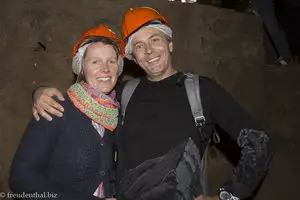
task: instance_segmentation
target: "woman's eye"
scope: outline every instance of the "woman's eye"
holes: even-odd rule
[[[98,60],[94,60],[93,59],[92,64],[98,64],[100,62]]]
[[[114,60],[110,60],[109,63],[112,64],[116,64],[117,62],[117,60],[113,59]]]

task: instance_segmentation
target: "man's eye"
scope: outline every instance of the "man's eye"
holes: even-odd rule
[[[135,50],[142,50],[143,46],[143,45],[140,44],[135,46]]]
[[[157,37],[152,39],[153,42],[157,42],[160,41],[160,38]]]

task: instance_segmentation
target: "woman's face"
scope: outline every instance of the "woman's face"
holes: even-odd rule
[[[118,78],[118,70],[119,70],[117,54],[112,46],[104,43],[98,42],[99,43],[94,43],[89,46],[86,51],[86,54],[83,60],[83,75],[87,83],[92,86],[98,89],[103,93],[107,94],[111,92],[115,86]]]

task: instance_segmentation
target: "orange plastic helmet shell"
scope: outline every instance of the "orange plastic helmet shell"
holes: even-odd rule
[[[159,20],[164,24],[168,25],[169,27],[169,23],[166,17],[162,16],[159,12],[152,8],[148,7],[139,7],[135,8],[131,8],[126,11],[123,16],[120,33],[121,32],[122,39],[125,41],[128,37],[142,26],[147,23],[154,20]]]
[[[75,44],[72,49],[72,57],[74,57],[76,52],[77,52],[78,48],[82,43],[84,41],[90,37],[97,36],[101,37],[105,37],[113,40],[119,47],[121,51],[122,57],[124,57],[125,45],[125,43],[118,37],[116,33],[115,33],[105,25],[103,24],[101,24],[96,27],[92,28],[88,30],[83,33]]]

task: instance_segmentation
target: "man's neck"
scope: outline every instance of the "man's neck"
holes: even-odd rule
[[[156,82],[163,80],[177,73],[177,70],[173,69],[172,69],[168,71],[161,76],[148,76],[147,74],[147,79],[151,81]]]

